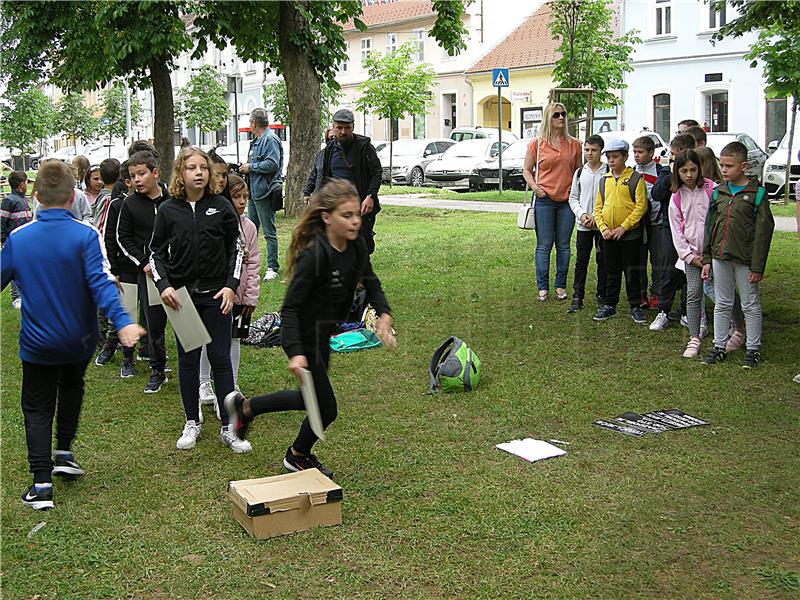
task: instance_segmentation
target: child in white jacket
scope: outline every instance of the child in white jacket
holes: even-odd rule
[[[694,150],[689,150],[677,156],[672,172],[672,187],[673,195],[669,207],[669,217],[672,239],[679,258],[675,267],[685,272],[687,281],[687,316],[690,339],[682,356],[692,358],[699,356],[701,341],[700,332],[703,295],[703,287],[701,258],[703,249],[706,216],[715,183],[709,179],[703,178],[699,158]]]

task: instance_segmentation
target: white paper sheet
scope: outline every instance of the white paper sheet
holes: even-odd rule
[[[513,440],[509,442],[497,444],[496,447],[501,450],[511,453],[530,462],[534,462],[567,454],[566,451],[542,440],[537,440],[530,438],[526,438],[522,440]]]
[[[181,310],[176,311],[164,304],[164,309],[173,328],[185,351],[188,352],[206,345],[211,341],[211,337],[201,319],[185,286],[175,290],[181,305]]]
[[[303,380],[301,386],[301,391],[306,409],[309,424],[313,432],[321,441],[325,441],[325,435],[312,375],[307,369],[302,369]]]
[[[121,282],[122,294],[121,300],[124,308],[134,322],[138,322],[137,300],[138,298],[138,285],[134,283],[129,283]],[[146,326],[144,323],[139,325]]]
[[[156,306],[162,304],[159,292],[152,278],[148,276],[145,277],[147,283],[148,301],[150,306]]]

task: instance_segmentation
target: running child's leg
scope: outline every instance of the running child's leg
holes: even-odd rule
[[[57,426],[56,430],[57,450],[71,453],[71,445],[76,435],[85,389],[84,378],[85,372],[89,361],[80,362],[61,366],[59,372],[57,390],[58,388],[56,422]]]

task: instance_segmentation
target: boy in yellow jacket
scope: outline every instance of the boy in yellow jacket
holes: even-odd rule
[[[603,250],[606,267],[606,297],[594,317],[594,321],[605,321],[615,315],[621,288],[621,278],[624,273],[631,318],[638,324],[646,324],[645,312],[640,308],[640,285],[639,260],[644,232],[642,220],[648,209],[646,186],[641,174],[626,166],[629,146],[624,140],[615,139],[610,141],[604,149],[610,170],[600,182],[595,204],[594,218],[603,238]]]

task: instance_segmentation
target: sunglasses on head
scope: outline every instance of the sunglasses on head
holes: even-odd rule
[[[553,118],[557,118],[561,117],[562,118],[566,118],[567,116],[567,112],[565,111],[556,111],[558,112],[553,112],[551,116]]]

